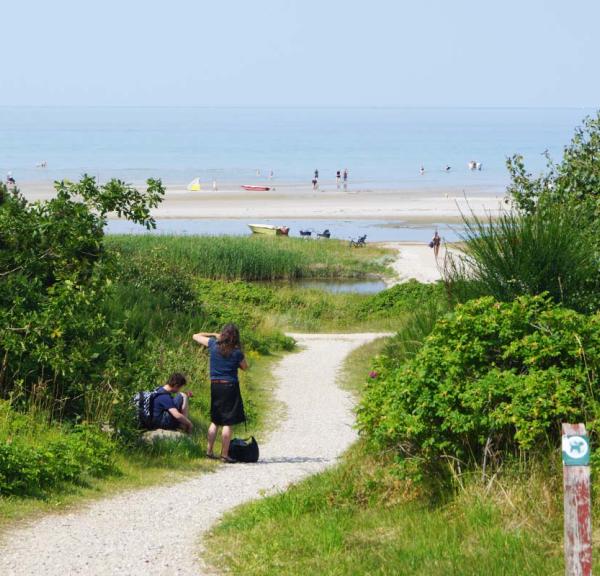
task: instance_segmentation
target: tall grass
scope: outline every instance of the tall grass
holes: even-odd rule
[[[438,320],[445,314],[450,311],[451,305],[446,299],[439,297],[430,299],[424,299],[415,306],[412,312],[405,314],[400,327],[396,335],[388,340],[382,352],[386,355],[388,367],[397,367],[416,354],[422,345],[425,338],[430,334]]]
[[[599,272],[598,233],[582,218],[578,208],[565,205],[540,204],[534,214],[528,214],[512,211],[504,214],[498,219],[481,220],[473,215],[468,222],[465,218],[466,231],[463,238],[465,243],[464,255],[451,257],[446,264],[446,280],[451,296],[460,301],[483,295],[491,295],[502,301],[509,301],[521,295],[534,295],[547,292],[554,301],[583,312],[597,309],[599,302],[600,276]]]
[[[218,279],[271,280],[311,277],[333,278],[340,277],[363,277],[369,274],[386,272],[387,250],[370,246],[363,250],[351,250],[345,242],[332,240],[326,241],[311,241],[290,238],[244,237],[223,236],[217,237],[185,236],[158,236],[140,235],[136,236],[109,236],[106,243],[109,247],[118,250],[128,258],[152,255],[180,264],[190,272],[206,278]]]

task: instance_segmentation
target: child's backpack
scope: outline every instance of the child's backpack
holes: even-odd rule
[[[156,425],[154,421],[154,403],[157,397],[164,394],[169,394],[165,391],[160,392],[158,388],[152,391],[141,391],[136,393],[133,398],[133,402],[136,410],[138,425],[141,428],[149,430],[156,428]]]

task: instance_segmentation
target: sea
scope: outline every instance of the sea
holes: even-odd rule
[[[197,177],[209,183],[259,183],[271,177],[274,183],[310,183],[316,169],[322,182],[333,181],[337,170],[349,170],[349,186],[396,188],[473,186],[498,189],[507,184],[506,158],[516,152],[524,155],[528,167],[535,173],[545,168],[545,150],[557,159],[574,130],[593,109],[573,108],[229,108],[180,107],[0,107],[0,177],[11,171],[17,182],[50,182],[64,178],[75,179],[87,172],[102,181],[115,177],[136,184],[150,177],[158,177],[168,184],[185,184]],[[466,169],[469,161],[479,162],[482,169],[473,171]]]

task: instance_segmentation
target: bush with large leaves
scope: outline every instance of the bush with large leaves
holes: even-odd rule
[[[500,455],[532,450],[544,446],[557,447],[561,421],[584,421],[594,435],[600,427],[600,315],[586,316],[558,306],[545,296],[520,297],[511,303],[499,303],[489,296],[457,306],[454,312],[439,320],[417,354],[399,367],[392,359],[380,358],[375,369],[379,375],[369,383],[359,409],[359,428],[377,449],[394,449],[401,453],[423,457],[430,461],[445,455],[465,461],[482,461],[485,446]]]

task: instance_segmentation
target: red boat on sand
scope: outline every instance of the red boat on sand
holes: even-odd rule
[[[271,188],[268,186],[254,185],[242,185],[242,188],[249,191],[269,191]]]

